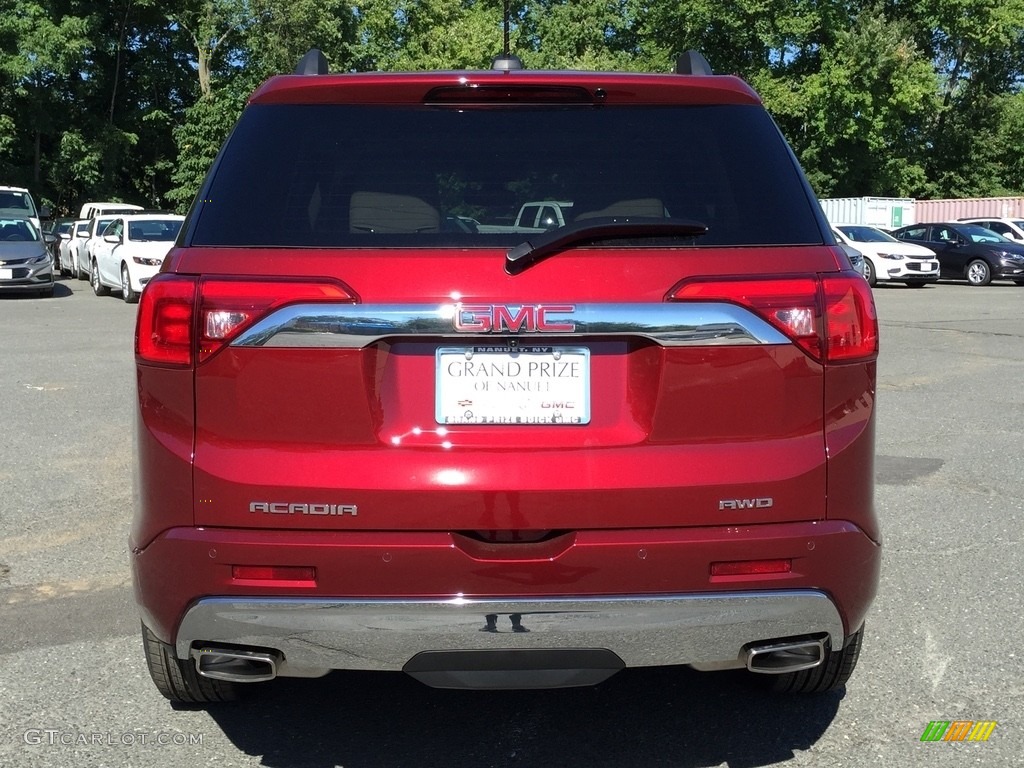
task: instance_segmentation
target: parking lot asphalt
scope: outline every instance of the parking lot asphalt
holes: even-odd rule
[[[372,766],[731,766],[1024,766],[1024,659],[1021,652],[1024,497],[1020,456],[1024,442],[1024,288],[1002,283],[983,288],[947,283],[920,289],[880,285],[875,291],[882,337],[878,367],[876,497],[885,543],[882,583],[868,620],[861,663],[845,691],[816,697],[777,698],[749,685],[743,673],[702,674],[685,669],[628,670],[591,689],[476,693],[431,690],[400,674],[335,673],[319,680],[275,680],[238,705],[175,711],[158,694],[146,674],[128,573],[126,542],[131,510],[134,307],[112,297],[96,298],[85,281],[61,280],[53,299],[0,297],[0,386],[4,438],[0,443],[0,767],[45,766],[289,766],[368,768]],[[931,721],[997,722],[986,742],[921,742]]]

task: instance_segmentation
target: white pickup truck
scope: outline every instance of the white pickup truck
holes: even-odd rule
[[[537,201],[523,203],[512,226],[505,225],[477,224],[477,231],[483,233],[533,233],[544,232],[564,226],[568,219],[568,210],[573,206],[573,202],[561,201]]]
[[[124,213],[129,214],[134,212],[143,210],[143,206],[131,204],[114,202],[88,202],[82,205],[79,217],[80,220],[87,220],[99,216]]]

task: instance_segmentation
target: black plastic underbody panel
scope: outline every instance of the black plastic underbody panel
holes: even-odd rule
[[[614,652],[604,649],[502,649],[498,650],[433,651],[421,652],[408,661],[402,670],[426,685],[437,688],[474,689],[523,689],[580,687],[596,685],[625,667],[624,663]]]

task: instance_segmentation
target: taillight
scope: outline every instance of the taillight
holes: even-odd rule
[[[301,302],[355,302],[352,293],[334,281],[309,281],[285,279],[245,280],[191,277],[162,274],[151,279],[141,297],[136,334],[136,353],[140,361],[160,365],[187,367],[207,359],[265,314],[286,304]]]
[[[878,328],[872,294],[865,280],[861,276],[837,274],[776,278],[694,279],[684,281],[675,287],[668,296],[669,301],[721,301],[739,304],[755,312],[791,339],[816,361],[832,363],[861,361],[876,358],[878,350]]]
[[[233,280],[206,278],[200,284],[198,331],[198,362],[203,362],[261,317],[269,312],[286,304],[301,302],[354,302],[353,296],[340,284],[327,281],[275,280]]]
[[[871,291],[864,279],[852,276],[829,276],[822,280],[826,309],[825,341],[828,361],[833,362],[857,361],[876,357],[878,352],[878,327],[876,310]]]
[[[138,359],[148,363],[176,367],[188,367],[193,363],[192,340],[197,282],[195,278],[166,274],[157,274],[147,285],[141,297],[137,318],[135,341],[135,352]]]

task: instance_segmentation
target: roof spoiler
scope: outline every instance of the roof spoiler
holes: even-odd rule
[[[698,52],[691,49],[677,57],[675,69],[675,73],[687,75],[714,75],[713,71],[708,61]],[[328,61],[322,51],[314,48],[309,50],[299,62],[294,72],[297,75],[320,75],[329,73]],[[493,58],[492,63],[492,69],[503,71],[522,69],[522,64],[517,56],[506,54]]]

